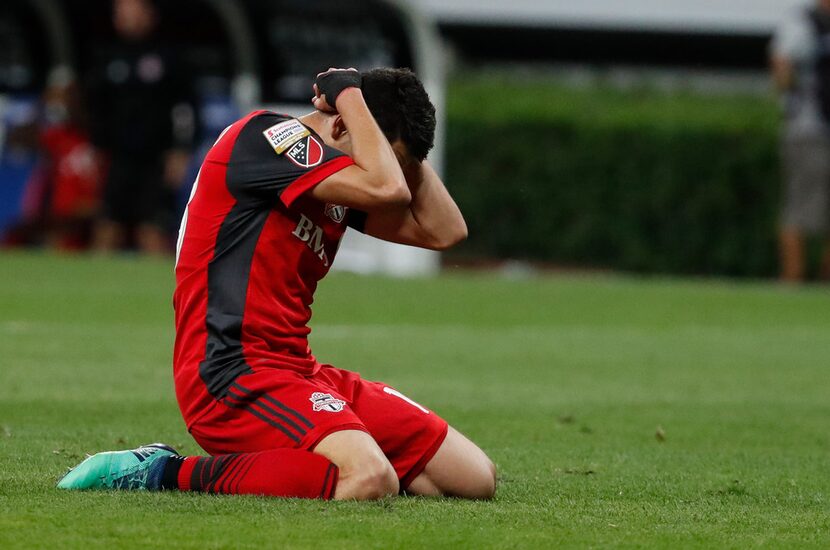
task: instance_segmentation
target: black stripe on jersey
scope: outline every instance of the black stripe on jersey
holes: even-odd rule
[[[268,218],[284,189],[311,170],[297,166],[282,155],[277,155],[263,134],[270,126],[291,119],[287,116],[264,112],[248,120],[235,139],[225,174],[225,184],[236,202],[224,220],[217,234],[213,258],[208,265],[208,292],[206,321],[207,337],[205,358],[200,364],[200,375],[211,395],[218,399],[224,397],[232,383],[241,375],[252,372],[244,357],[241,336],[251,265],[258,240]],[[324,147],[324,162],[344,155],[329,147]]]
[[[305,435],[308,431],[293,420],[277,411],[262,401],[268,396],[258,397],[252,394],[245,396],[236,394],[234,389],[229,389],[224,402],[230,405],[229,400],[233,399],[238,402],[240,407],[256,407],[261,410],[264,414],[268,414],[274,418],[274,420],[281,421],[296,431],[301,435]],[[313,424],[307,423],[309,428],[313,428]]]
[[[280,402],[271,396],[266,394],[261,397],[286,412],[290,413],[309,428],[314,429],[314,424],[310,422],[307,418],[297,411]],[[250,390],[242,386],[238,383],[234,383],[233,387],[244,394],[248,395],[252,393]]]
[[[313,130],[308,129],[323,149],[321,163],[310,167],[302,167],[289,160],[287,153],[277,154],[263,133],[274,125],[291,120],[292,117],[269,112],[263,112],[252,118],[247,122],[236,138],[228,164],[226,178],[228,188],[234,196],[245,196],[259,201],[271,208],[276,203],[283,191],[297,179],[334,158],[344,156],[342,152],[325,145],[323,140]]]
[[[269,215],[269,210],[252,208],[244,202],[237,202],[225,218],[218,233],[213,258],[208,266],[206,327],[207,331],[206,354],[199,368],[200,376],[205,383],[210,394],[217,398],[224,396],[230,386],[240,375],[252,372],[243,355],[241,336],[245,305],[251,266],[257,242]]]

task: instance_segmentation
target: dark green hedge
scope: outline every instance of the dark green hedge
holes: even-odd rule
[[[780,182],[777,153],[777,113],[772,100],[758,97],[709,98],[647,91],[573,90],[550,84],[514,85],[492,80],[453,83],[449,92],[447,162],[447,182],[466,215],[471,238],[453,254],[470,257],[494,257],[549,261],[560,265],[585,266],[660,273],[768,276],[776,271],[775,235]]]

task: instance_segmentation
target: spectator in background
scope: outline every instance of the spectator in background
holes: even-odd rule
[[[789,282],[799,282],[805,278],[806,268],[805,239],[809,236],[820,236],[825,238],[821,277],[830,280],[830,239],[828,233],[830,222],[830,0],[817,0],[814,5],[793,13],[778,29],[771,44],[771,59],[772,75],[777,88],[783,95],[785,107],[785,120],[782,138],[782,155],[785,183],[785,190],[780,233],[781,278]]]
[[[10,143],[40,152],[39,162],[27,184],[24,202],[23,222],[10,231],[9,242],[16,244],[41,245],[61,250],[78,250],[88,246],[91,226],[98,209],[103,167],[102,161],[89,141],[86,112],[79,86],[70,70],[59,66],[52,73],[41,100],[41,115],[32,123],[15,129],[9,137]]]
[[[176,186],[181,185],[189,160],[188,150],[193,140],[195,118],[188,80],[172,51],[161,46],[156,36],[158,25],[158,7],[150,0],[113,0],[113,22],[118,40],[113,46],[103,51],[92,67],[89,77],[93,142],[109,157],[110,169],[104,190],[101,216],[95,231],[94,246],[98,251],[112,251],[122,248],[131,236],[138,250],[152,254],[167,253],[171,248],[171,237],[175,224],[174,200]]]

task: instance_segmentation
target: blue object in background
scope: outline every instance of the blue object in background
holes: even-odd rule
[[[38,117],[38,99],[36,95],[0,97],[0,242],[7,231],[22,221],[24,214],[24,199],[39,157],[38,152],[20,147],[8,146],[8,134],[14,129],[30,123]],[[180,215],[185,207],[200,166],[207,152],[224,129],[242,116],[229,94],[211,93],[203,95],[199,112],[201,134],[184,183],[177,192],[177,207]]]
[[[0,154],[0,239],[14,225],[23,220],[23,200],[38,158],[37,152],[23,148],[8,146],[8,135],[14,129],[32,122],[38,117],[38,101],[36,95],[20,95],[0,97]]]
[[[221,132],[228,126],[241,117],[239,110],[233,101],[230,95],[221,93],[207,93],[202,95],[202,99],[199,111],[201,135],[189,167],[185,182],[179,189],[177,195],[177,209],[179,216],[183,213],[200,167],[205,156]]]

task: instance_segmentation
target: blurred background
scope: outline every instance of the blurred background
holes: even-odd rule
[[[224,127],[255,107],[301,115],[309,110],[312,76],[331,66],[408,66],[420,74],[440,112],[439,135],[432,157],[468,219],[470,239],[443,257],[350,234],[334,266],[344,270],[425,275],[446,267],[493,268],[517,275],[538,270],[617,270],[646,273],[815,280],[830,277],[830,254],[826,246],[830,160],[812,168],[812,189],[793,200],[786,179],[803,180],[787,171],[780,152],[809,150],[803,135],[787,150],[788,112],[781,108],[798,85],[798,74],[820,74],[822,55],[787,60],[800,27],[809,29],[818,49],[823,36],[822,18],[808,19],[823,2],[792,0],[627,0],[514,0],[503,4],[470,0],[167,0],[7,0],[0,5],[0,241],[6,247],[32,247],[102,253],[172,254],[178,222],[203,154]],[[769,68],[772,36],[789,32],[772,52],[795,76],[778,80],[784,95],[776,94]],[[819,145],[809,149],[812,161],[825,154],[823,120]]]

